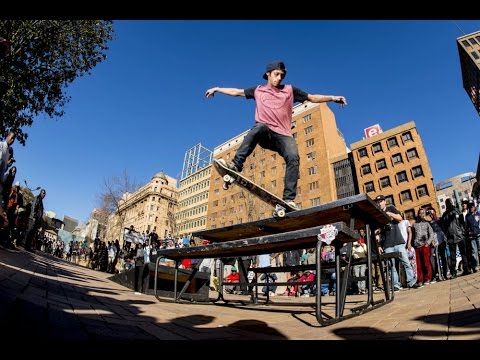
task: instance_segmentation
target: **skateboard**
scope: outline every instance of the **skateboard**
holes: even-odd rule
[[[287,204],[284,200],[263,188],[253,182],[236,171],[229,169],[226,165],[225,160],[221,159],[214,159],[214,166],[222,177],[223,175],[223,189],[226,190],[234,183],[253,194],[265,202],[273,206],[274,207],[273,216],[278,217],[284,217],[286,213],[297,210]]]

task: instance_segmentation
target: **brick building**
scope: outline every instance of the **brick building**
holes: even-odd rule
[[[407,219],[413,219],[419,207],[430,205],[434,207],[439,214],[436,194],[431,171],[423,144],[414,122],[412,121],[363,140],[351,144],[351,158],[354,164],[359,191],[368,194],[372,199],[381,193],[387,198],[387,204],[393,204],[399,211],[404,212]]]

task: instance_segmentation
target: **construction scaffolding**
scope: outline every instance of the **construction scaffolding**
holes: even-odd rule
[[[183,166],[181,177],[181,180],[197,172],[201,169],[211,164],[213,156],[213,152],[208,149],[204,147],[199,143],[186,151]]]

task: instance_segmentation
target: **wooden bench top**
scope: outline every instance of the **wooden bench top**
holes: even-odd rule
[[[324,226],[315,226],[315,227],[277,234],[262,236],[256,236],[251,238],[236,240],[219,242],[201,246],[170,249],[164,249],[157,251],[157,256],[162,256],[169,259],[176,260],[187,258],[213,258],[236,257],[256,255],[315,247],[318,241],[318,235]],[[359,237],[358,233],[350,228],[343,222],[331,224],[337,229],[338,233],[335,240],[343,243],[356,241]]]
[[[337,222],[342,222],[353,228],[357,229],[364,226],[368,223],[371,227],[376,228],[384,225],[390,221],[388,217],[372,199],[363,193],[317,206],[288,213],[282,218],[270,218],[256,221],[197,232],[192,234],[192,236],[208,240],[212,242],[217,242],[235,240],[275,234],[299,230]],[[354,223],[352,227],[352,220]]]

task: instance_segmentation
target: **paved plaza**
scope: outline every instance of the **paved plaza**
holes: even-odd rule
[[[2,247],[0,251],[0,319],[2,340],[23,338],[27,333],[30,338],[67,341],[90,340],[106,341],[169,340],[397,340],[480,340],[480,272],[450,280],[427,285],[419,289],[396,292],[394,301],[371,311],[329,326],[321,327],[316,320],[313,306],[314,298],[294,299],[296,304],[284,304],[289,299],[279,296],[272,298],[272,305],[238,306],[205,303],[199,304],[160,302],[152,295],[138,294],[108,279],[112,275],[99,272],[38,252],[34,254],[21,250],[9,250]]]

